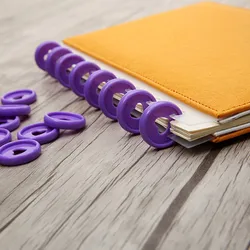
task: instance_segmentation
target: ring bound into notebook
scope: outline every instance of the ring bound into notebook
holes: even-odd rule
[[[175,143],[174,142],[173,140],[169,138],[170,132],[170,128],[169,123],[165,131],[159,131],[159,129],[156,125],[156,120],[161,117],[164,117],[168,119],[168,124],[171,120],[171,115],[175,114],[179,115],[182,113],[180,109],[174,104],[169,102],[164,101],[160,101],[158,102],[152,103],[143,113],[141,117],[139,125],[140,127],[140,132],[142,137],[149,145],[154,147],[157,148],[166,148],[171,146]]]
[[[72,72],[68,70],[71,69],[80,62],[85,61],[81,56],[71,53],[69,54],[63,55],[58,61],[56,64],[55,71],[55,75],[57,80],[65,87],[70,89],[69,76],[70,72]]]
[[[57,42],[51,41],[47,41],[42,43],[36,48],[35,55],[35,60],[39,68],[40,68],[45,71],[46,71],[45,63],[49,53],[51,52],[51,50],[57,47],[61,47],[60,46]]]
[[[109,82],[111,80],[116,78],[116,76],[112,73],[108,71],[102,70],[97,70],[89,76],[89,77],[84,85],[85,98],[90,105],[96,108],[99,108],[98,98],[99,96],[99,88],[98,88],[100,85],[103,86]]]
[[[117,111],[117,119],[121,127],[125,130],[133,134],[140,134],[139,125],[140,119],[141,118],[134,115],[133,116],[133,111],[140,102],[141,112],[145,111],[148,107],[149,106],[148,102],[155,102],[156,100],[152,94],[144,90],[140,90],[136,89],[128,92],[123,96],[118,104]]]
[[[119,102],[123,95],[125,95],[129,90],[133,90],[136,88],[133,84],[126,80],[122,79],[113,79],[103,86],[99,94],[99,106],[102,112],[109,118],[115,120],[117,120],[117,107]],[[114,95],[118,95],[115,98]]]
[[[45,69],[50,75],[51,76],[55,78],[55,67],[57,60],[58,60],[63,56],[67,54],[72,53],[69,49],[60,47],[55,47],[49,54],[48,52],[47,58],[45,62]]]
[[[85,88],[85,84],[84,84],[92,73],[98,70],[100,70],[99,66],[93,63],[85,61],[78,63],[72,70],[69,75],[69,81],[71,90],[77,95],[81,97],[85,97],[85,93],[84,88]]]

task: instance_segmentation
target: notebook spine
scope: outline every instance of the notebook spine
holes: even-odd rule
[[[118,121],[122,128],[127,131],[134,134],[140,134],[145,142],[151,146],[157,148],[166,148],[172,146],[175,142],[168,137],[171,133],[170,128],[171,115],[179,115],[183,112],[174,104],[166,101],[156,101],[155,97],[150,93],[144,90],[136,89],[132,83],[126,80],[117,78],[113,73],[102,69],[94,63],[87,61],[82,57],[73,53],[68,49],[53,41],[47,41],[39,45],[35,52],[35,60],[38,67],[60,82],[64,87],[72,90],[77,95],[84,98],[92,106],[102,111],[107,118]],[[168,127],[164,132],[160,133],[155,121],[163,116],[168,119]],[[143,111],[141,117],[135,117],[130,114],[134,111],[138,103],[140,103]]]

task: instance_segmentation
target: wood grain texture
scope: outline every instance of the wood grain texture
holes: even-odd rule
[[[14,1],[0,0],[0,7],[0,94],[10,90],[21,88],[32,88],[38,93],[38,100],[32,107],[31,117],[23,122],[22,126],[43,120],[44,114],[50,111],[61,110],[76,112],[86,115],[87,129],[81,133],[63,132],[58,140],[42,147],[43,154],[39,159],[25,166],[13,168],[0,167],[0,248],[5,250],[28,249],[107,249],[150,250],[157,249],[182,250],[187,249],[222,250],[246,250],[250,237],[250,139],[246,136],[233,141],[217,145],[205,145],[197,149],[187,150],[179,146],[159,151],[152,149],[137,136],[131,136],[114,123],[69,91],[64,89],[57,83],[38,69],[34,62],[34,52],[37,45],[44,40],[61,40],[65,37],[98,29],[182,6],[199,1],[186,0],[181,1],[167,0],[150,1],[114,0],[71,1],[33,0]],[[250,2],[246,0],[225,0],[220,2],[250,8]]]

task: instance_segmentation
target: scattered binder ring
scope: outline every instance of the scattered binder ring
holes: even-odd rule
[[[108,84],[105,84],[101,90],[100,94],[99,95],[99,106],[102,111],[104,115],[111,119],[116,120],[117,120],[117,106],[115,106],[114,101],[114,94],[119,93],[126,94],[128,89],[129,90],[133,90],[136,88],[133,84],[126,80],[122,79],[113,79],[108,82]]]
[[[71,53],[63,56],[57,61],[55,69],[55,75],[57,79],[64,87],[69,88],[70,88],[69,79],[69,74],[68,69],[71,68],[72,68],[72,66],[77,64],[80,62],[85,61],[81,56]]]
[[[24,104],[29,105],[35,102],[37,98],[37,97],[36,93],[32,90],[28,89],[19,89],[21,90],[12,91],[5,94],[1,99],[2,104],[6,105],[8,104],[13,105],[20,104]]]
[[[13,117],[0,117],[0,128],[3,128],[9,130],[11,132],[18,128],[20,125],[20,118],[17,116]]]
[[[0,164],[6,166],[13,166],[22,165],[30,162],[34,160],[40,156],[41,152],[41,147],[39,143],[37,141],[33,140],[29,140],[25,139],[27,140],[19,140],[7,143],[0,148]]]
[[[95,64],[91,62],[84,61],[77,64],[70,73],[69,76],[69,81],[70,87],[75,94],[81,97],[85,97],[85,93],[84,91],[85,85],[84,87],[86,81],[84,82],[83,76],[87,74],[87,73],[91,74],[96,71],[101,69],[100,68],[100,67]]]
[[[140,117],[139,118],[133,117],[132,118],[131,113],[135,108],[138,103],[141,103],[143,107],[143,110],[146,110],[149,105],[148,102],[155,102],[156,100],[152,94],[144,90],[132,90],[122,97],[118,105],[117,110],[117,119],[122,128],[127,131],[134,134],[138,134],[140,133],[139,129],[139,125]]]
[[[105,83],[106,83],[111,80],[116,78],[116,76],[112,73],[108,71],[104,70],[100,70],[96,71],[92,74],[90,76],[86,82],[84,88],[85,97],[88,103],[92,106],[96,108],[99,108],[98,98],[99,96],[99,90],[98,88],[100,84]]]
[[[60,46],[59,44],[53,41],[46,41],[48,42],[41,43],[37,48],[35,52],[35,59],[36,63],[40,69],[46,71],[45,65],[46,59],[46,55],[53,49]]]
[[[0,105],[0,117],[13,116],[26,116],[30,114],[31,110],[31,109],[29,105],[20,104],[16,105],[14,104],[8,105],[8,104],[6,105]]]
[[[59,129],[77,130],[82,129],[84,128],[86,124],[86,120],[85,117],[79,114],[75,113],[68,112],[64,112],[60,111],[61,112],[53,112],[49,113],[44,116],[44,123],[48,126],[52,128]]]
[[[69,49],[61,47],[56,47],[58,48],[55,48],[49,53],[45,62],[45,68],[49,75],[55,78],[55,67],[58,60],[63,56],[67,54],[72,53]]]
[[[174,141],[167,137],[170,133],[170,126],[162,133],[160,133],[157,126],[155,122],[157,118],[164,117],[168,118],[168,120],[169,124],[171,119],[172,120],[170,116],[174,114],[178,115],[182,114],[181,110],[174,104],[170,102],[163,101],[159,101],[159,102],[154,103],[147,108],[144,112],[141,117],[139,126],[141,135],[145,142],[146,142],[151,146],[155,147],[156,148],[166,148],[172,146],[174,143]]]
[[[41,145],[44,144],[51,142],[58,138],[59,134],[59,129],[55,129],[50,127],[43,123],[35,123],[37,124],[32,124],[23,128],[18,132],[17,136],[19,140],[27,139],[31,139],[36,141],[40,143]]]
[[[0,147],[7,143],[11,141],[12,139],[11,132],[10,134],[9,130],[2,128],[0,128]]]

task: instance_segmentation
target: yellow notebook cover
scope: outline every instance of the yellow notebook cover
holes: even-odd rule
[[[250,110],[250,11],[248,10],[215,3],[205,2],[174,10],[89,33],[65,39],[64,43],[76,49],[135,77],[165,93],[176,98],[193,107],[217,118],[221,118],[236,114],[243,111]]]

